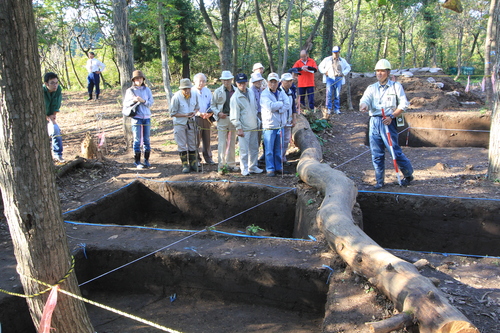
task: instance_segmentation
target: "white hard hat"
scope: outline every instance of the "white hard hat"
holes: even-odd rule
[[[380,59],[375,66],[375,70],[390,70],[392,69],[391,65],[389,61],[385,59]]]

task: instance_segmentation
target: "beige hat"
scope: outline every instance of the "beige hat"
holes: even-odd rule
[[[179,89],[193,88],[191,87],[193,86],[189,78],[184,78],[180,80],[180,84]]]
[[[261,73],[256,72],[258,73],[253,73],[251,76],[251,81],[252,83],[255,82],[259,81],[264,80],[264,79],[261,74]]]
[[[226,70],[227,71],[223,71],[221,76],[220,79],[221,80],[229,80],[234,78],[234,77],[231,72]]]
[[[275,80],[279,82],[280,80],[279,76],[278,74],[273,72],[274,73],[271,73],[269,74],[267,79],[268,81]]]
[[[253,66],[253,70],[251,71],[255,71],[255,70],[260,68],[264,69],[264,66],[260,63],[255,63]]]
[[[135,70],[132,75],[131,81],[133,81],[135,78],[140,77],[145,78],[145,77],[142,71],[140,70]]]
[[[283,75],[282,73],[281,80],[284,81],[288,81],[293,80],[293,77],[291,73],[284,73]]]

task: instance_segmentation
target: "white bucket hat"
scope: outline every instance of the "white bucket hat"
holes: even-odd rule
[[[180,84],[179,89],[181,89],[192,88],[192,84],[189,78],[184,78],[180,80]]]
[[[253,66],[253,70],[251,71],[255,71],[256,69],[263,68],[264,70],[264,66],[260,63],[255,63]]]
[[[261,74],[262,73],[253,73],[251,76],[251,82],[253,83],[259,81],[264,80],[264,79]]]
[[[229,80],[234,78],[234,77],[230,71],[223,71],[221,75],[220,80]]]
[[[267,80],[269,81],[274,80],[278,81],[279,82],[280,80],[279,75],[276,73],[270,73],[268,76]]]

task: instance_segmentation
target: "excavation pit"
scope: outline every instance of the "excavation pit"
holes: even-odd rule
[[[443,253],[453,253],[488,256],[500,256],[500,249],[498,245],[500,241],[500,200],[488,199],[441,197],[411,194],[360,192],[357,199],[363,213],[363,221],[364,231],[381,246],[386,248]]]

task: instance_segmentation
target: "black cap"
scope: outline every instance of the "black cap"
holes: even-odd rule
[[[248,80],[247,75],[243,73],[240,73],[236,75],[235,80],[236,83],[248,82]]]
[[[293,67],[295,68],[290,68],[288,71],[288,72],[293,74],[294,73],[299,74],[297,75],[301,75],[300,71],[302,70],[301,68],[297,68]]]

